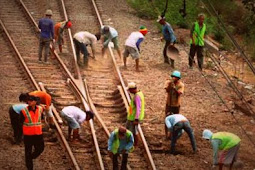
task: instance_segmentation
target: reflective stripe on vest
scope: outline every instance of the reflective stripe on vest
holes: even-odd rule
[[[35,112],[31,111],[29,113],[28,107],[22,110],[22,114],[24,115],[25,119],[23,123],[23,134],[26,135],[41,135],[42,133],[41,116],[43,110],[41,106],[37,106],[36,110]]]
[[[113,154],[116,154],[118,151],[120,143],[118,132],[118,129],[115,129],[114,132],[114,139],[111,150]],[[127,143],[129,142],[131,134],[133,133],[131,132],[128,130],[127,129],[126,134]],[[134,150],[134,146],[131,146],[133,147],[129,150],[128,151],[128,152],[132,152]]]
[[[198,22],[195,22],[194,25],[193,37],[195,42],[195,45],[204,46],[204,35],[206,30],[206,26],[204,23],[202,29],[200,29],[199,24]],[[192,44],[192,38],[190,41],[190,44]]]
[[[134,121],[136,116],[136,106],[134,102],[134,100],[137,94],[140,97],[141,101],[141,108],[139,118],[140,121],[144,119],[144,113],[145,107],[144,96],[142,92],[140,91],[138,92],[137,92],[133,98],[131,100],[128,113],[127,118],[127,120]]]
[[[239,137],[234,134],[227,132],[217,132],[219,133],[214,133],[212,137],[212,139],[220,139],[221,141],[221,145],[219,146],[219,150],[226,150],[231,148],[237,145],[241,140]]]

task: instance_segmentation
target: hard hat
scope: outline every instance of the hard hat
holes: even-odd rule
[[[177,71],[173,71],[171,75],[171,77],[176,77],[180,79],[181,79],[181,73],[180,72],[176,70]]]
[[[67,28],[71,28],[72,24],[71,21],[67,21],[66,26]]]
[[[211,139],[211,138],[213,134],[210,130],[206,129],[205,129],[202,134],[202,138],[207,139]]]
[[[128,89],[132,89],[136,88],[136,84],[134,82],[130,82],[129,84],[128,82]]]
[[[52,14],[52,10],[48,9],[47,11],[46,9],[45,15],[52,16],[53,12]]]
[[[140,26],[139,31],[141,33],[144,35],[146,35],[148,32],[147,28],[144,26]]]

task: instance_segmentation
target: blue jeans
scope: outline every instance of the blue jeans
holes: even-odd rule
[[[174,125],[172,134],[171,143],[171,152],[175,152],[175,145],[177,141],[177,139],[181,136],[182,132],[183,129],[188,135],[190,139],[192,145],[193,151],[196,151],[196,143],[192,128],[191,127],[189,122],[187,121],[185,122],[179,122]]]
[[[80,51],[84,56],[83,60],[84,58],[84,64],[88,59],[88,53],[87,48],[85,44],[80,42],[74,38],[73,40],[74,42],[77,59],[77,62],[81,61],[80,60]]]

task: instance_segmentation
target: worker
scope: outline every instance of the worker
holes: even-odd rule
[[[88,58],[89,54],[87,48],[88,45],[90,45],[92,50],[92,58],[95,58],[96,56],[95,46],[96,42],[100,39],[101,35],[100,33],[95,34],[95,35],[90,33],[86,31],[82,31],[74,34],[73,39],[74,42],[77,59],[77,63],[80,65],[87,65],[88,63]],[[80,62],[80,52],[82,53],[84,57],[83,58],[83,63]]]
[[[203,52],[204,42],[204,38],[206,31],[206,24],[204,24],[204,20],[205,18],[204,14],[199,14],[198,17],[198,21],[196,21],[192,27],[191,31],[190,32],[190,39],[191,37],[190,43],[190,47],[189,62],[189,66],[192,70],[193,67],[194,59],[195,54],[197,54],[197,60],[199,68],[202,72],[203,62]]]
[[[170,45],[173,46],[176,42],[176,38],[174,34],[174,32],[170,24],[167,22],[166,21],[165,17],[159,16],[158,20],[156,21],[158,22],[162,25],[162,29],[163,37],[162,36],[161,41],[165,40],[165,45],[163,50],[164,62],[165,63],[170,64],[169,61],[169,59],[167,55],[167,50]],[[171,67],[174,68],[174,60],[170,58],[171,63]]]
[[[63,34],[65,29],[71,28],[72,24],[70,20],[67,21],[59,22],[56,24],[55,23],[54,30],[55,40],[58,44],[59,50],[61,54],[62,52],[62,46],[64,43]]]
[[[137,146],[138,142],[139,139],[137,138],[139,137],[138,132],[138,124],[142,122],[144,118],[145,106],[144,93],[143,95],[142,91],[138,90],[136,85],[134,82],[130,82],[129,84],[128,82],[128,90],[133,96],[131,99],[127,116],[126,128],[130,130],[133,134],[134,138],[134,146]]]
[[[44,48],[44,62],[47,63],[47,58],[49,54],[50,44],[50,43],[52,39],[54,44],[55,43],[54,34],[54,25],[52,20],[51,19],[52,15],[52,11],[48,9],[45,14],[46,17],[39,20],[39,22],[38,26],[41,32],[40,33],[39,57],[39,62],[42,62],[42,52]]]
[[[143,41],[145,36],[148,32],[146,27],[145,26],[141,26],[139,29],[139,33],[138,31],[134,32],[131,33],[125,43],[125,50],[123,54],[124,67],[126,68],[126,62],[127,58],[129,55],[129,53],[134,60],[135,58],[136,66],[136,71],[139,71],[139,65],[140,49],[140,45],[142,41]]]
[[[197,149],[196,148],[196,143],[192,128],[187,118],[184,116],[180,114],[173,114],[175,115],[170,115],[165,118],[165,123],[169,132],[170,132],[171,146],[170,153],[175,155],[179,153],[175,150],[175,145],[177,141],[181,136],[184,130],[187,133],[190,139],[192,145],[193,151],[193,153],[195,153]]]
[[[226,165],[230,165],[230,170],[232,169],[233,165],[236,160],[238,152],[240,147],[240,143],[241,139],[236,135],[232,133],[226,132],[222,132],[212,133],[210,130],[206,129],[205,129],[202,134],[203,138],[209,140],[213,148],[213,167],[216,167],[214,166],[219,165],[219,170],[222,170],[223,166]]]
[[[107,26],[103,26],[101,29],[101,33],[103,36],[103,41],[102,56],[104,57],[106,49],[107,49],[110,42],[112,42],[114,45],[114,49],[118,51],[117,52],[120,58],[121,58],[121,52],[119,48],[118,41],[118,32],[113,27]]]
[[[24,144],[25,146],[25,158],[26,166],[28,170],[33,170],[33,159],[35,159],[43,152],[44,148],[44,141],[42,133],[42,131],[41,116],[43,112],[43,108],[41,106],[37,105],[38,98],[34,96],[29,96],[28,99],[28,106],[21,111],[20,117],[20,121],[23,125]],[[34,150],[32,153],[33,148],[34,146]]]
[[[181,97],[184,92],[184,85],[182,81],[180,80],[181,78],[181,73],[177,70],[172,72],[169,78],[171,78],[166,81],[165,85],[165,89],[167,94],[167,96],[165,111],[165,115],[166,117],[168,113],[172,114],[176,114],[180,113],[180,109]],[[166,138],[168,138],[167,131],[168,133],[166,126],[165,129]]]
[[[25,101],[26,103],[21,103],[12,105],[9,109],[9,114],[14,134],[13,137],[14,135],[14,143],[16,144],[20,144],[22,140],[22,124],[20,122],[20,116],[21,110],[22,110],[28,106],[27,103],[26,105],[27,101]],[[18,100],[22,101],[23,99],[21,98]]]
[[[122,157],[121,170],[126,170],[127,168],[128,153],[132,152],[134,149],[133,145],[134,143],[134,139],[132,133],[124,127],[123,128],[122,126],[117,129],[116,129],[112,132],[108,141],[108,153],[111,158],[112,158],[113,162],[113,170],[118,170],[118,157],[121,153],[122,155]]]
[[[41,91],[33,91],[28,93],[23,93],[20,95],[25,97],[23,98],[25,98],[32,95],[33,96],[40,98],[39,104],[40,103],[42,107],[43,105],[46,115],[46,119],[51,129],[55,129],[56,128],[54,124],[53,117],[52,106],[53,108],[51,101],[52,103],[52,99],[51,97],[48,93]]]
[[[94,118],[94,113],[90,111],[86,111],[86,112],[83,111],[79,108],[75,106],[66,106],[68,107],[64,107],[60,113],[63,118],[67,121],[68,125],[68,140],[74,142],[79,141],[80,139],[79,133],[80,125],[84,122]],[[73,130],[73,139],[71,136]]]

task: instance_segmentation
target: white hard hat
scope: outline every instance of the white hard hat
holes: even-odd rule
[[[202,134],[202,138],[210,140],[208,139],[212,139],[211,138],[213,134],[209,129],[205,129]]]
[[[52,10],[48,9],[47,11],[46,9],[45,15],[47,15],[52,16],[53,12],[52,14]]]
[[[129,84],[128,82],[128,89],[132,89],[136,88],[136,84],[134,82],[130,82]]]

